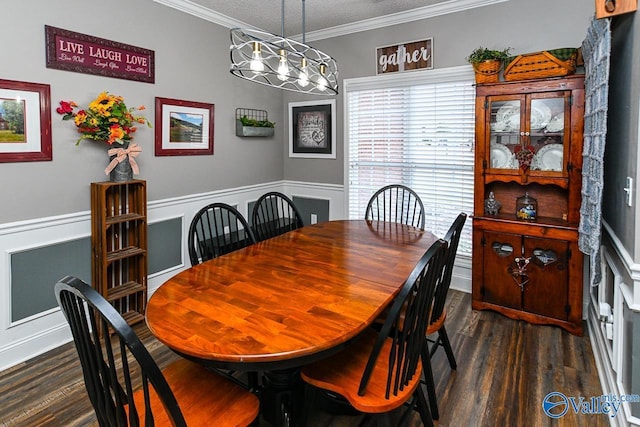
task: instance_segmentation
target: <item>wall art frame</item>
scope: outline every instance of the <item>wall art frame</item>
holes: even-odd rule
[[[0,162],[52,161],[51,108],[50,85],[44,84],[0,79]]]
[[[336,103],[335,99],[327,100],[292,102],[288,104],[289,118],[289,158],[315,158],[336,159],[336,144],[335,113]]]
[[[214,155],[214,114],[215,108],[214,104],[181,100],[168,98],[155,97],[155,156],[164,156],[205,155]]]

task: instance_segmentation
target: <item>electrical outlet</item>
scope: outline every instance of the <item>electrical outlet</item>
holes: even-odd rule
[[[626,192],[626,202],[629,207],[633,206],[632,205],[633,197],[633,178],[629,177],[626,177],[626,187],[622,189]]]
[[[317,222],[317,214],[313,214],[312,212],[311,217],[311,224],[316,224]]]

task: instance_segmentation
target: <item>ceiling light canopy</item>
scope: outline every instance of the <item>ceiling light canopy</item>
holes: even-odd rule
[[[305,44],[305,0],[302,0],[303,20],[302,43],[291,39],[258,30],[250,29],[233,28],[230,32],[231,42],[230,50],[231,64],[230,72],[238,77],[258,83],[293,91],[311,94],[326,95],[338,95],[338,76],[337,63],[332,57],[321,51]],[[282,31],[284,34],[284,0],[282,0]]]

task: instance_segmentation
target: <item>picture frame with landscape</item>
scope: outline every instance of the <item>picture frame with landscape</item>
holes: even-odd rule
[[[214,151],[214,104],[156,97],[155,102],[155,156],[204,155],[212,155]]]
[[[52,161],[51,115],[50,86],[45,84],[6,80],[0,80],[0,162]]]

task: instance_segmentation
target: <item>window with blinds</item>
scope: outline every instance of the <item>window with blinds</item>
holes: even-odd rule
[[[348,205],[349,218],[363,218],[369,197],[383,185],[399,183],[406,185],[416,191],[424,203],[426,214],[425,228],[442,238],[460,212],[473,213],[474,123],[475,94],[473,75],[463,71],[460,76],[440,71],[439,73],[426,73],[424,78],[412,78],[410,84],[393,80],[387,84],[373,83],[369,89],[367,82],[346,86],[347,129]],[[458,249],[460,255],[471,256],[471,221],[467,221]]]

